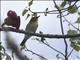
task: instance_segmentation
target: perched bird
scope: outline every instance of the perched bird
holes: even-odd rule
[[[31,32],[35,33],[37,29],[38,25],[38,20],[39,16],[35,17],[32,17],[30,21],[27,25],[25,29],[26,32]],[[26,41],[32,36],[28,35],[25,35],[23,40],[20,45],[22,46],[25,45]]]
[[[7,18],[5,18],[5,20],[3,24],[2,25],[2,26],[6,25],[14,27],[17,29],[19,29],[20,25],[20,16],[17,16],[16,12],[11,10],[9,10],[7,14]]]

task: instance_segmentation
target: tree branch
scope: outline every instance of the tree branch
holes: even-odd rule
[[[70,53],[69,53],[67,57],[69,57],[72,53],[74,49],[72,49]]]
[[[28,49],[27,50],[27,51],[32,53],[46,60],[48,60],[48,59],[32,51]]]
[[[57,5],[55,1],[56,0],[53,0],[53,2],[55,5],[55,6],[59,12],[60,16],[60,23],[61,27],[62,35],[64,35],[64,32],[62,19],[62,13],[60,9]],[[67,38],[62,38],[64,39],[65,47],[65,60],[68,60],[67,54],[68,56],[68,50],[67,52],[68,48],[68,45],[66,39]]]
[[[42,42],[42,43],[50,48],[55,51],[59,53],[64,56],[65,56],[63,53],[53,47],[48,44],[44,42]],[[39,41],[38,39],[37,41]]]
[[[51,34],[43,34],[37,33],[27,32],[23,30],[13,28],[9,27],[5,27],[1,28],[0,26],[0,31],[4,31],[11,32],[9,31],[13,32],[25,34],[29,34],[29,35],[41,37],[50,38],[71,38],[80,37],[80,34],[70,35],[65,35],[67,34],[63,35]]]

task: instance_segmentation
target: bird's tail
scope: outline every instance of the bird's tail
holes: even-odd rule
[[[25,37],[21,43],[20,45],[22,46],[25,45],[26,42],[29,38],[29,36],[25,36]]]

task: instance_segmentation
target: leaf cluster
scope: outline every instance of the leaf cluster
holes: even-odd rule
[[[69,39],[70,43],[70,46],[77,51],[80,51],[80,37],[74,37],[76,38],[71,38]],[[74,35],[79,33],[75,30],[70,30],[72,29],[68,30],[67,34],[70,35]]]

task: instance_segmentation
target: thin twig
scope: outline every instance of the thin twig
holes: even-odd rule
[[[68,57],[72,54],[73,50],[73,48],[70,53],[69,53],[67,57]]]
[[[53,14],[59,14],[58,11],[59,10],[53,10],[45,12],[47,11],[39,11],[37,12],[33,11],[29,8],[28,10],[32,13],[42,13]],[[65,8],[60,10],[63,12],[67,11],[67,8]]]
[[[67,22],[74,28],[79,31],[80,31],[79,29],[72,24],[63,16],[63,17],[65,20]]]
[[[62,35],[64,35],[64,32],[62,20],[62,13],[60,9],[57,5],[55,1],[56,0],[53,0],[53,2],[55,5],[55,6],[59,12],[60,16],[60,21],[61,27]],[[62,39],[64,39],[65,47],[65,60],[68,60],[67,56],[68,52],[67,53],[68,47],[68,46],[67,42],[65,38]]]
[[[28,52],[30,52],[46,60],[48,60],[48,59],[32,51],[26,48]]]
[[[29,7],[29,11],[32,13],[42,13],[53,14],[59,14],[55,12],[57,12],[57,10],[55,10],[44,12],[46,11],[42,12],[38,12],[40,11],[36,12],[32,11]],[[54,12],[55,13],[50,13],[50,12]]]
[[[79,1],[75,1],[75,3],[71,6],[77,5],[75,4]]]
[[[54,48],[48,44],[44,42],[42,42],[42,43],[50,48],[55,51],[59,53],[64,56],[65,56],[63,53]],[[37,40],[37,41],[41,42],[38,40]]]
[[[64,56],[65,56],[63,53],[54,48],[48,44],[47,45],[44,41],[43,43],[55,51],[59,53]]]

